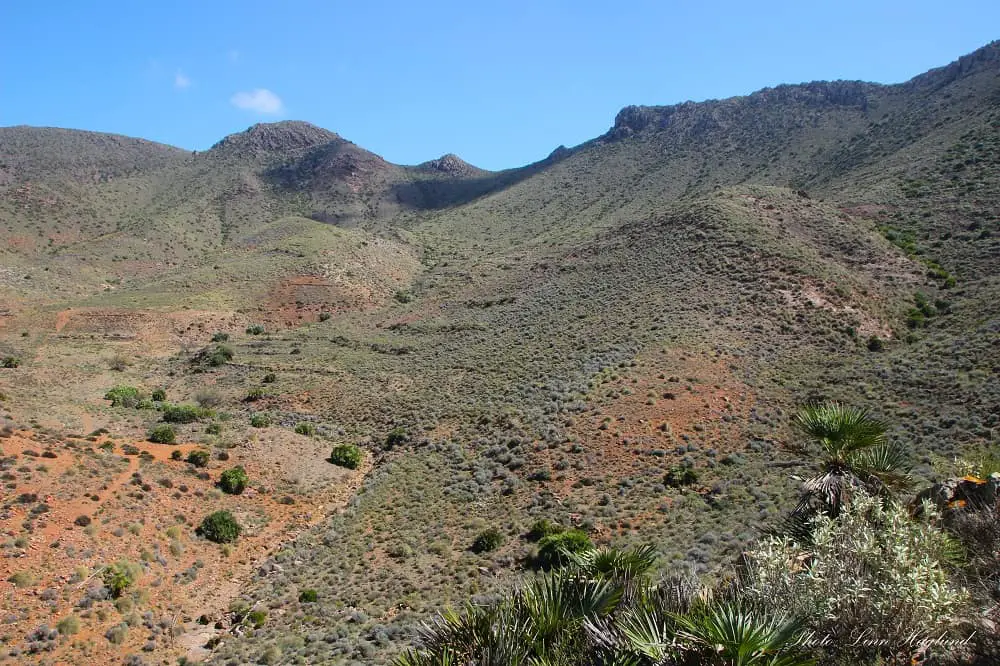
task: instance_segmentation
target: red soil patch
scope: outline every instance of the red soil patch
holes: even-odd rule
[[[158,445],[147,442],[134,443],[144,455],[121,455],[123,443],[114,440],[112,452],[98,448],[102,441],[60,438],[32,433],[18,433],[0,441],[4,466],[4,503],[0,509],[0,535],[6,542],[0,561],[0,613],[5,619],[5,631],[14,638],[9,647],[29,647],[28,635],[43,624],[50,627],[71,614],[80,618],[81,632],[55,640],[44,653],[19,656],[26,662],[84,663],[119,662],[124,654],[140,652],[149,642],[152,658],[173,660],[183,655],[194,659],[205,655],[199,648],[209,636],[195,621],[201,614],[222,621],[229,604],[271,551],[342,504],[356,489],[368,467],[350,473],[331,466],[318,472],[333,477],[309,479],[292,493],[282,474],[294,461],[278,461],[250,444],[230,450],[230,461],[212,460],[204,470],[170,458],[175,450],[185,455],[198,444]],[[143,564],[143,572],[133,589],[139,595],[132,610],[119,611],[110,601],[83,602],[89,590],[100,583],[102,567],[121,559]],[[227,556],[224,549],[195,535],[194,528],[204,515],[219,509],[231,510],[244,527],[244,533]],[[223,495],[214,487],[222,470],[243,465],[252,481],[241,496]],[[150,612],[153,625],[163,623],[157,639],[141,620],[130,629],[124,643],[115,646],[104,637],[108,628]],[[28,584],[17,587],[10,581],[17,574],[28,574]]]

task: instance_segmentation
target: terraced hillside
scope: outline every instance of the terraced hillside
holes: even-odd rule
[[[523,168],[491,174],[449,156],[414,167],[393,165],[325,130],[301,122],[256,126],[196,155],[137,140],[40,128],[0,128],[0,228],[9,241],[0,255],[0,355],[20,362],[0,371],[3,411],[19,439],[44,433],[57,449],[67,433],[104,429],[128,442],[139,442],[169,413],[161,404],[110,408],[103,394],[116,384],[164,390],[171,400],[212,409],[177,427],[177,439],[211,451],[295,468],[282,482],[310,497],[309,468],[327,470],[326,448],[357,444],[370,471],[350,502],[320,507],[307,530],[290,530],[254,563],[234,597],[195,613],[167,594],[135,599],[157,617],[173,615],[194,636],[199,614],[212,627],[210,652],[182,641],[152,640],[153,657],[205,657],[214,663],[383,663],[410,641],[417,624],[447,604],[491,593],[528,566],[535,548],[528,528],[541,518],[581,527],[602,544],[654,543],[663,569],[714,574],[792,502],[802,461],[787,447],[789,411],[809,400],[838,399],[870,408],[890,422],[925,481],[935,477],[943,460],[991,439],[1000,419],[1000,142],[1000,43],[897,86],[844,82],[783,86],[728,100],[623,109],[606,135]],[[85,643],[90,654],[139,653],[148,640],[138,628],[112,648],[104,634],[128,617],[110,605],[81,609],[74,593],[20,610],[19,598],[55,587],[60,572],[38,569],[32,586],[4,588],[5,641],[24,654],[70,656]],[[26,466],[20,444],[3,479],[11,497],[28,494],[48,472]],[[12,521],[2,553],[11,563],[44,543],[42,535]],[[71,613],[81,616],[83,635],[38,639],[36,628]],[[161,579],[177,562],[142,561],[144,585]],[[489,527],[500,531],[499,548],[475,553],[475,538]],[[697,472],[689,485],[673,483],[678,468]]]

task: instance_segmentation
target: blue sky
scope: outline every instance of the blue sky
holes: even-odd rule
[[[559,144],[574,145],[605,132],[619,109],[627,104],[664,104],[744,94],[768,85],[823,79],[860,79],[894,83],[948,62],[1000,36],[1000,1],[912,1],[680,2],[507,1],[503,2],[256,1],[88,2],[56,0],[48,2],[7,2],[0,12],[0,125],[27,124],[81,128],[139,136],[191,149],[205,149],[223,136],[259,122],[298,118],[328,128],[394,162],[412,164],[452,152],[479,166],[502,169],[542,158]]]

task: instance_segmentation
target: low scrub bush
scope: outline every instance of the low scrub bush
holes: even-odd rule
[[[197,533],[210,541],[221,544],[230,543],[236,541],[242,532],[242,528],[231,513],[225,510],[220,510],[206,516],[197,529]]]
[[[475,553],[483,553],[495,550],[503,544],[504,540],[504,536],[497,528],[489,528],[478,534],[473,542],[471,550]]]
[[[356,469],[360,464],[362,457],[361,451],[359,447],[353,444],[341,444],[333,448],[329,460],[333,464],[350,469]]]
[[[0,361],[0,367],[8,369],[13,369],[19,367],[21,362],[20,358],[13,356],[4,356]]]
[[[173,427],[167,424],[163,424],[155,427],[148,433],[147,438],[149,442],[164,444],[172,444],[176,442],[176,433]]]
[[[105,567],[102,577],[104,584],[112,598],[116,599],[120,598],[123,594],[135,584],[141,572],[141,567],[134,563],[124,560],[120,561]]]
[[[250,416],[250,426],[257,428],[265,428],[271,426],[272,422],[270,416],[265,413],[256,413]]]
[[[296,425],[294,430],[297,434],[309,436],[314,436],[316,433],[316,429],[314,425],[310,423],[306,422],[301,422]]]
[[[137,406],[143,398],[141,391],[136,387],[124,385],[119,385],[111,389],[105,394],[104,399],[110,401],[112,407],[123,407],[132,408]]]
[[[211,417],[213,414],[211,410],[193,405],[177,405],[165,404],[162,408],[162,420],[169,423],[192,423],[201,419]]]
[[[210,459],[210,454],[207,450],[201,449],[197,449],[189,452],[186,458],[186,462],[196,467],[202,468],[207,466]]]
[[[571,554],[576,554],[593,549],[594,545],[588,535],[580,529],[571,529],[544,537],[538,542],[538,550],[536,560],[539,567],[550,568],[561,566],[568,562]]]
[[[238,466],[223,472],[220,477],[220,487],[226,494],[240,495],[248,485],[249,479],[243,467]]]

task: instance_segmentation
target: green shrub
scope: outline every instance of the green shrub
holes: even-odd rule
[[[249,479],[243,467],[238,466],[223,472],[220,477],[220,486],[223,491],[228,494],[238,495],[242,493],[248,485]]]
[[[0,362],[0,367],[4,368],[11,369],[19,367],[21,361],[18,357],[10,356],[4,356]]]
[[[399,425],[389,432],[386,438],[386,446],[390,449],[398,445],[402,445],[408,442],[410,438],[406,429]]]
[[[324,322],[330,319],[331,315],[327,312],[321,312],[318,318],[320,322]]]
[[[78,633],[80,629],[80,621],[78,617],[74,615],[69,615],[59,621],[56,625],[56,629],[60,635],[66,636]]]
[[[296,425],[294,431],[298,434],[309,436],[312,436],[316,434],[316,429],[314,425],[310,423],[306,422],[301,422]]]
[[[261,412],[251,415],[250,422],[251,427],[262,428],[269,427],[272,423],[269,415]]]
[[[121,597],[125,592],[135,584],[141,571],[139,566],[126,560],[120,560],[120,561],[107,566],[104,570],[102,577],[104,585],[108,590],[111,597],[116,599]]]
[[[273,383],[277,381],[277,377],[275,373],[271,372],[265,374],[262,380],[263,383]]]
[[[232,349],[225,345],[218,345],[214,350],[207,354],[206,359],[207,364],[214,367],[221,366],[232,360],[234,354]]]
[[[211,411],[192,405],[177,405],[165,404],[162,408],[162,417],[163,421],[171,423],[192,423],[200,419],[211,415]]]
[[[205,429],[205,433],[213,435],[219,435],[222,431],[222,427],[220,423],[210,423]]]
[[[111,401],[111,407],[126,407],[131,408],[137,406],[142,398],[142,394],[138,388],[132,386],[120,385],[111,389],[105,394],[104,399]]]
[[[308,588],[302,590],[299,595],[298,600],[305,603],[311,603],[316,602],[318,598],[318,592],[314,589]]]
[[[867,350],[874,352],[879,352],[884,351],[885,347],[884,341],[880,338],[876,336],[872,336],[868,339],[867,346]]]
[[[692,468],[687,466],[678,465],[671,468],[664,477],[664,484],[670,487],[678,488],[679,487],[692,485],[698,482],[698,475]]]
[[[164,402],[167,398],[165,389],[159,388],[153,391],[151,395],[152,400],[158,402]]]
[[[495,550],[503,544],[504,540],[504,536],[497,528],[489,528],[478,534],[473,542],[471,550],[475,553],[482,553]]]
[[[260,400],[266,397],[267,395],[266,391],[261,387],[254,387],[249,389],[244,399],[245,402],[252,402]]]
[[[252,335],[259,335],[264,333],[265,329],[263,325],[258,324],[254,324],[247,327],[245,333]]]
[[[595,548],[588,535],[581,530],[571,529],[566,531],[544,537],[538,543],[537,564],[545,569],[565,565],[568,560],[567,554],[580,553]]]
[[[220,510],[206,516],[196,530],[198,534],[213,542],[222,544],[234,542],[240,536],[242,528],[229,511]]]
[[[217,332],[212,335],[211,342],[216,343],[221,343],[229,341],[229,334],[224,332]]]
[[[186,462],[200,468],[206,467],[210,459],[210,454],[207,450],[201,449],[197,449],[189,452],[186,459]]]
[[[164,444],[172,444],[176,442],[176,431],[169,425],[163,424],[155,427],[148,433],[147,438],[149,442]]]
[[[9,576],[7,580],[13,584],[17,588],[24,588],[29,587],[35,584],[36,580],[35,576],[29,572],[25,571],[18,571]]]
[[[561,533],[566,528],[548,519],[544,518],[535,521],[530,527],[527,536],[530,541],[538,541],[545,537]]]
[[[333,464],[350,469],[356,469],[360,464],[362,457],[361,451],[359,447],[353,444],[342,444],[334,447],[331,453],[329,460]]]
[[[176,460],[178,461],[183,459],[183,453],[179,450],[175,450],[171,452],[171,458],[172,460]]]

